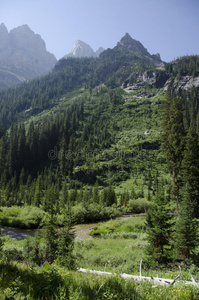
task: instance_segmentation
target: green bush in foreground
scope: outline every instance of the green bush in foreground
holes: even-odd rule
[[[1,273],[0,278],[0,294],[5,296],[5,298],[2,297],[1,299],[25,299],[26,295],[30,299],[56,299],[60,294],[60,290],[63,290],[64,283],[63,279],[54,268],[47,264],[43,267],[39,269],[28,268],[27,266],[23,265],[7,264],[1,263],[0,266]],[[66,286],[65,291],[65,295],[67,293]]]

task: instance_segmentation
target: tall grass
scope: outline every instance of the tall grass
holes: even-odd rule
[[[125,280],[120,277],[111,276],[103,277],[91,274],[83,274],[76,272],[68,272],[63,269],[59,269],[54,266],[51,266],[47,264],[40,268],[30,268],[24,264],[15,264],[11,263],[7,264],[0,262],[0,299],[18,299],[23,300],[27,299],[40,300],[40,299],[51,300],[57,299],[62,300],[74,300],[78,299],[83,300],[99,300],[104,299],[133,300],[137,299],[150,300],[162,299],[169,300],[177,299],[192,300],[198,299],[199,291],[196,287],[180,284],[175,287],[155,286],[148,282],[142,282],[139,284],[131,280]]]

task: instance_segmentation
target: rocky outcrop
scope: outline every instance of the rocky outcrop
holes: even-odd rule
[[[0,49],[0,88],[12,86],[26,80],[29,80],[47,73],[52,69],[56,62],[55,56],[47,51],[45,43],[40,36],[41,35],[36,34],[26,25],[21,26],[10,31],[9,33],[5,25],[1,23],[0,28],[0,42],[1,40]]]
[[[73,48],[70,53],[64,56],[64,58],[71,57],[81,58],[82,57],[98,57],[104,50],[101,46],[95,53],[94,51],[91,47],[91,46],[82,41],[78,40],[75,44]]]
[[[184,89],[186,91],[192,88],[193,87],[198,88],[199,86],[199,76],[194,77],[189,75],[185,76],[182,76],[180,79],[176,78],[173,83],[173,80],[171,79],[167,80],[164,86],[164,91],[165,91],[172,85],[177,92],[180,90]]]
[[[152,56],[153,58],[161,61],[161,57],[159,53],[154,54]]]
[[[141,74],[135,74],[133,75],[137,78],[134,84],[127,84],[127,86],[123,85],[122,87],[128,92],[138,90],[147,86],[147,87],[152,88],[163,88],[169,77],[167,73],[163,70],[158,69],[153,71],[152,70],[148,70]]]

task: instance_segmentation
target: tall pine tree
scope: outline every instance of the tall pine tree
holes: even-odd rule
[[[154,200],[153,205],[148,212],[146,222],[147,220],[147,232],[148,246],[146,250],[148,255],[156,261],[160,263],[164,263],[168,261],[170,257],[171,244],[172,224],[172,218],[165,197],[162,191],[161,193],[157,194]]]
[[[177,255],[177,257],[182,259],[186,258],[190,258],[190,257],[198,243],[197,230],[198,225],[196,219],[194,219],[194,215],[195,215],[194,211],[193,202],[192,204],[191,186],[187,183],[183,190],[183,199],[181,203],[180,204],[180,208],[177,219],[175,227],[176,227],[175,241],[174,243]]]
[[[181,98],[173,97],[168,93],[166,97],[164,102],[163,115],[163,131],[162,138],[163,142],[162,145],[165,156],[167,160],[170,171],[172,173],[173,183],[173,194],[174,198],[179,202],[179,191],[181,184],[179,175],[181,167],[181,163],[183,158],[184,145],[185,141],[185,133],[183,121],[183,111],[182,102]]]
[[[181,174],[182,180],[184,187],[187,183],[189,186],[189,197],[190,205],[192,205],[194,212],[195,217],[199,217],[199,153],[198,148],[199,150],[198,136],[196,132],[194,130],[192,125],[191,125],[188,131],[186,136],[186,140],[184,154],[181,166]]]

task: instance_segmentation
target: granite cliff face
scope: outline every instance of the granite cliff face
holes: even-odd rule
[[[71,57],[81,58],[82,57],[98,57],[104,50],[101,46],[95,53],[94,50],[89,45],[82,41],[78,40],[75,44],[73,48],[70,53],[65,55],[64,58]]]
[[[8,87],[13,86],[27,80],[29,80],[47,73],[52,69],[56,62],[55,56],[47,51],[45,43],[40,36],[41,35],[36,34],[26,25],[21,26],[10,31],[9,33],[5,25],[1,23],[0,28],[0,88]]]

